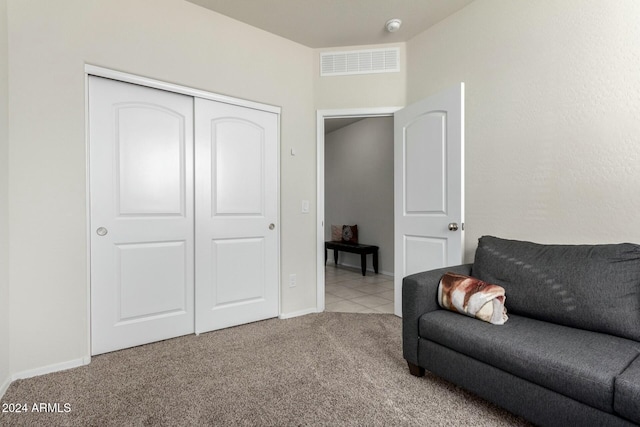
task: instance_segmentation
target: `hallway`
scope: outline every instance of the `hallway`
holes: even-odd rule
[[[362,276],[359,269],[328,264],[325,268],[325,310],[329,312],[374,313],[387,313],[392,314],[394,310],[394,288],[393,277],[367,271],[367,276]]]

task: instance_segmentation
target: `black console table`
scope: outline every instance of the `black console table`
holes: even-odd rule
[[[361,265],[362,275],[366,276],[366,254],[373,254],[373,265],[375,273],[378,274],[378,253],[379,247],[374,245],[368,245],[351,243],[332,241],[325,241],[325,266],[327,259],[327,250],[331,248],[334,252],[334,261],[337,266],[338,262],[338,255],[339,251],[342,251],[361,255]]]

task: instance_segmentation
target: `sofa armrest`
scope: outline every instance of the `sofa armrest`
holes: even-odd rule
[[[615,379],[614,398],[614,411],[624,417],[636,423],[640,424],[640,393],[640,355]]]
[[[472,264],[465,264],[463,265],[453,266],[419,273],[408,276],[403,279],[402,292],[403,342],[403,354],[405,359],[414,365],[418,365],[418,342],[419,338],[418,327],[419,318],[425,313],[440,309],[437,300],[437,290],[440,279],[445,273],[450,272],[466,275],[470,275]]]

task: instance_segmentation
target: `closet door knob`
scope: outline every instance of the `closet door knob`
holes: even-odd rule
[[[271,223],[269,226],[269,230],[273,230],[275,228],[275,224]]]
[[[97,235],[100,236],[105,236],[108,232],[108,230],[104,227],[99,227],[96,231]]]
[[[448,229],[451,231],[457,231],[458,229],[458,224],[456,223],[451,223],[448,225]]]

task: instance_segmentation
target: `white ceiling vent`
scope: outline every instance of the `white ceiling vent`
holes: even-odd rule
[[[396,72],[400,72],[399,59],[399,48],[386,48],[384,49],[377,49],[359,50],[336,52],[326,52],[320,54],[320,72],[321,76],[330,76],[360,74],[366,74]]]

